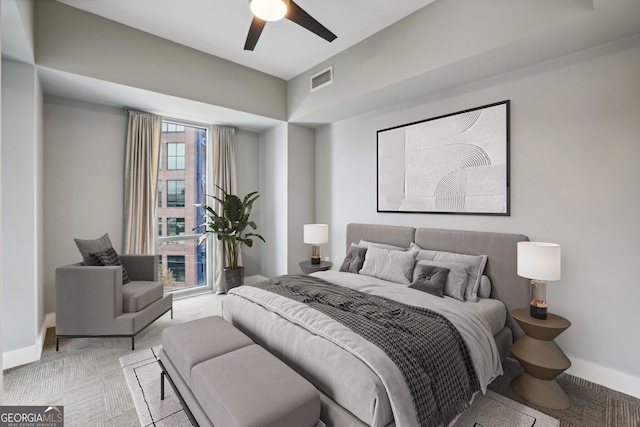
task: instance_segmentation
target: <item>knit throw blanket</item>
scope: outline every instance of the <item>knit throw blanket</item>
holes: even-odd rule
[[[412,398],[417,418],[417,424],[423,427],[446,425],[467,408],[474,393],[480,390],[480,385],[466,344],[453,324],[443,316],[431,310],[407,305],[382,297],[368,294],[333,284],[313,276],[297,275],[278,277],[252,285],[305,304],[339,322],[383,350],[401,371]]]

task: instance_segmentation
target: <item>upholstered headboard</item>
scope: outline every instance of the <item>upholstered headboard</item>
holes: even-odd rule
[[[347,251],[352,242],[357,244],[361,239],[370,241],[390,244],[403,247],[408,247],[412,241],[424,249],[437,250],[478,255],[483,254],[489,256],[485,269],[485,273],[492,281],[492,290],[491,297],[503,301],[509,310],[528,307],[529,298],[528,279],[517,276],[517,242],[529,240],[527,236],[516,234],[406,227],[402,226],[359,224],[347,224]],[[524,333],[514,320],[507,313],[507,326],[513,331],[514,341]]]

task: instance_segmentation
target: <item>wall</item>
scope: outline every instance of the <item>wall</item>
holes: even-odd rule
[[[0,101],[0,224],[2,224],[3,195],[2,188],[2,158],[3,160],[2,151],[2,107]],[[0,314],[0,353],[4,353],[3,336],[2,331],[4,322]],[[0,405],[4,404],[4,395],[3,376],[0,376]],[[3,307],[3,281],[2,274],[0,274],[0,307]],[[2,9],[0,6],[0,55],[2,52],[2,27],[1,23],[2,19]],[[4,257],[1,243],[0,245],[0,271],[3,271]],[[0,358],[0,370],[4,370],[3,358]],[[3,235],[2,228],[0,225],[0,242],[3,240]],[[0,77],[2,74],[2,66],[0,60]],[[2,99],[2,90],[0,84],[0,99]]]
[[[123,220],[123,184],[126,123],[126,115],[122,109],[46,95],[44,106],[44,122],[45,160],[44,164],[45,184],[44,204],[46,213],[44,233],[45,249],[45,312],[55,313],[55,268],[82,261],[73,238],[92,239],[108,233],[115,249],[120,252],[122,248]]]
[[[636,284],[637,243],[640,238],[640,223],[637,218],[640,202],[637,184],[640,180],[638,136],[640,132],[640,36],[486,80],[458,87],[319,128],[316,141],[317,171],[317,220],[330,224],[330,252],[334,262],[345,256],[345,225],[350,222],[377,223],[442,228],[522,233],[534,240],[560,243],[563,251],[562,280],[548,285],[549,310],[570,319],[572,326],[556,340],[573,362],[570,373],[640,397],[640,366],[637,362],[640,346],[637,336],[637,303],[640,299],[640,288]],[[511,99],[511,217],[376,213],[376,131],[382,129],[500,101]]]
[[[288,125],[283,123],[261,133],[261,163],[263,167],[261,171],[260,190],[262,195],[261,206],[261,219],[262,227],[260,231],[267,243],[260,243],[262,267],[262,276],[271,277],[287,273],[288,265],[287,257],[288,251],[287,229],[288,225],[288,191],[287,184],[288,146],[287,141]]]
[[[236,163],[238,184],[238,194],[242,197],[250,192],[259,191],[260,173],[260,133],[243,130],[236,131],[236,153],[237,159]],[[245,277],[260,274],[261,270],[260,255],[262,242],[258,239],[253,239],[253,247],[243,246],[242,253],[242,264],[245,269]],[[255,222],[258,227],[257,232],[259,235],[262,231],[261,210],[263,195],[254,204],[250,219]]]
[[[43,305],[43,205],[42,201],[43,193],[42,160],[43,156],[42,133],[42,93],[34,65],[3,60],[2,71],[2,102],[3,106],[2,151],[2,248],[4,264],[18,267],[2,269],[3,303],[2,309],[4,369],[15,365],[20,360],[34,361],[39,358],[45,331]]]
[[[35,20],[37,30],[35,34],[36,61],[39,66],[160,93],[258,115],[282,120],[286,119],[286,84],[283,80],[152,35],[57,2],[35,2]]]
[[[288,243],[288,263],[287,274],[301,274],[299,262],[310,259],[311,251],[311,246],[303,242],[303,224],[315,223],[315,131],[298,125],[288,124],[288,201],[287,205],[289,210],[287,235]]]

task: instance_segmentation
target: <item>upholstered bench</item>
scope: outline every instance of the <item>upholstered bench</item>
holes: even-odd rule
[[[230,427],[311,427],[324,425],[320,420],[320,399],[318,391],[308,381],[266,350],[254,343],[250,338],[217,315],[169,327],[163,331],[160,364],[162,368],[161,387],[161,398],[164,399],[164,377],[169,380],[186,410],[192,422],[201,426]]]

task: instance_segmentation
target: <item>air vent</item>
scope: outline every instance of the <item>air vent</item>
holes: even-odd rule
[[[310,77],[310,91],[313,92],[321,88],[333,83],[333,68],[332,66]]]

